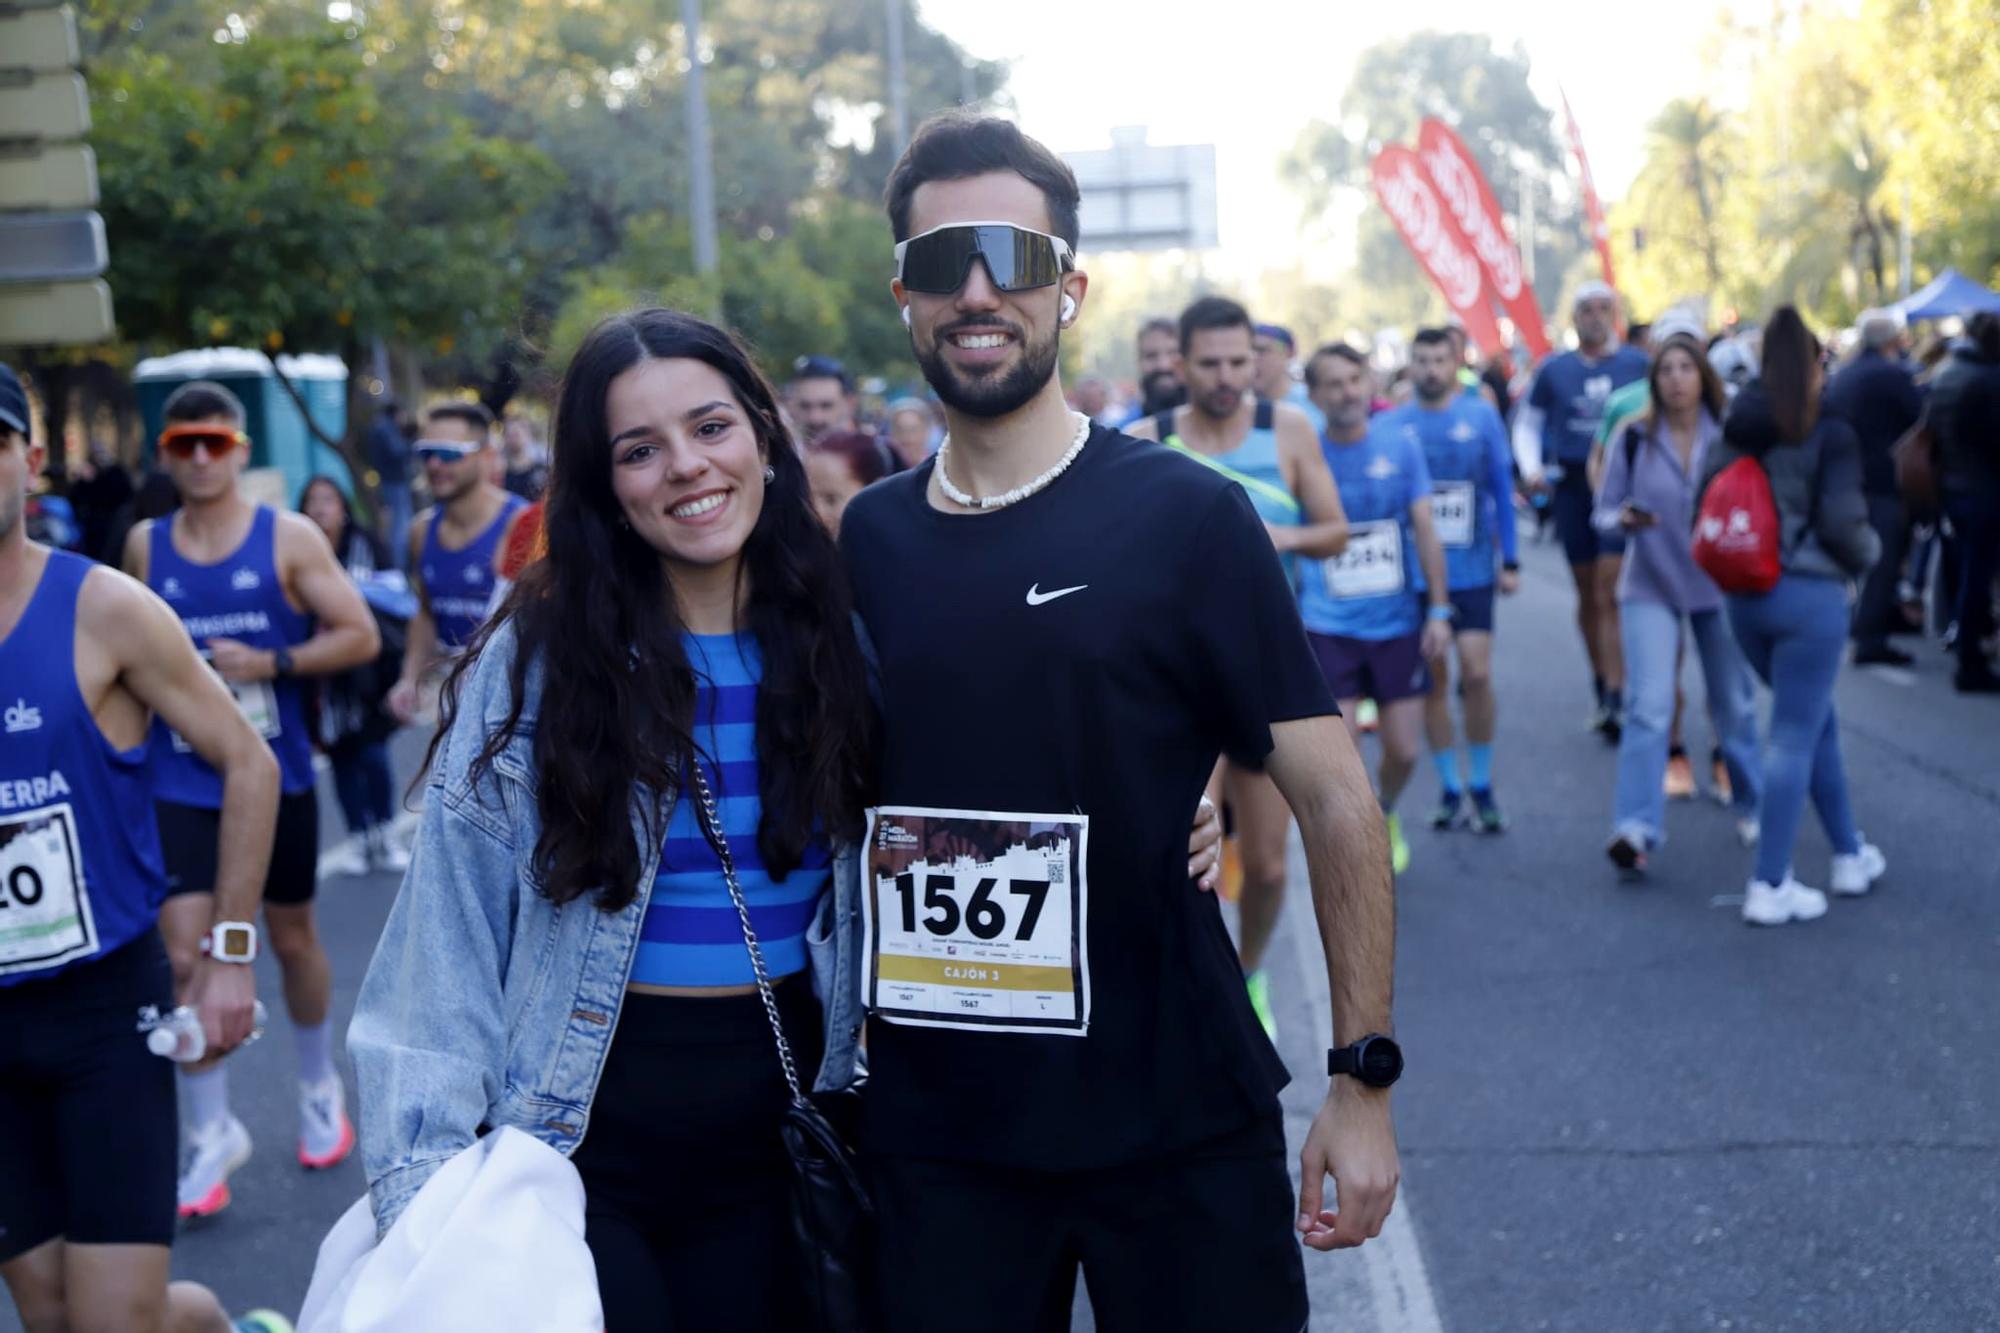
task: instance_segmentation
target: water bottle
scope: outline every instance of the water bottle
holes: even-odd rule
[[[182,1004],[160,1019],[146,1033],[147,1048],[153,1053],[179,1063],[192,1063],[201,1060],[206,1052],[206,1038],[199,1016],[191,1007]],[[263,1032],[268,1017],[265,1005],[260,1000],[254,1002],[252,1031],[245,1044],[257,1039]]]

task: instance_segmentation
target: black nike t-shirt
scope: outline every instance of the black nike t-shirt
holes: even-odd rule
[[[1139,1160],[1238,1129],[1269,1107],[1289,1076],[1256,1022],[1217,902],[1186,877],[1188,826],[1218,753],[1255,767],[1270,753],[1272,723],[1336,713],[1268,535],[1240,486],[1175,453],[1098,426],[1070,468],[1044,491],[990,515],[942,514],[925,497],[935,459],[863,491],[844,514],[841,536],[860,612],[879,652],[886,705],[881,805],[1009,815],[1081,813],[1089,818],[1081,947],[1087,954],[1090,1019],[1082,1036],[910,1026],[872,1014],[866,1144],[873,1152],[1055,1169],[1089,1168]]]

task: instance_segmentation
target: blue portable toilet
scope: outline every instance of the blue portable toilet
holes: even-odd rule
[[[264,353],[242,348],[212,348],[190,350],[140,361],[132,377],[144,423],[147,463],[154,464],[153,447],[164,424],[163,405],[174,390],[194,380],[210,380],[231,390],[243,402],[252,449],[246,486],[259,500],[290,508],[311,475],[329,474],[352,500],[355,484],[344,458],[313,436],[291,395],[278,383]],[[277,357],[278,366],[297,389],[320,430],[336,440],[345,435],[347,411],[347,368],[339,357],[320,354]]]

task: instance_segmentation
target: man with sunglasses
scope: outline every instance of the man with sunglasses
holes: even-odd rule
[[[500,581],[497,563],[511,525],[526,506],[524,499],[506,490],[494,475],[491,413],[480,403],[449,401],[429,408],[423,433],[416,445],[434,505],[417,516],[410,535],[410,557],[420,597],[419,611],[410,623],[402,676],[387,698],[391,711],[406,724],[416,719],[422,684],[439,665],[463,649],[486,619]]]
[[[1388,1031],[1394,907],[1382,824],[1361,764],[1310,651],[1271,541],[1241,487],[1190,459],[1093,424],[1068,409],[1056,371],[1061,332],[1079,317],[1089,280],[1074,262],[1079,190],[1067,165],[1006,121],[950,112],[919,129],[890,179],[898,300],[917,360],[944,407],[950,432],[933,459],[864,491],[847,510],[841,534],[860,612],[880,653],[885,702],[881,807],[871,814],[864,964],[872,1076],[863,1129],[881,1226],[879,1269],[889,1333],[941,1328],[1002,1333],[1066,1329],[1080,1265],[1101,1331],[1190,1328],[1296,1333],[1308,1313],[1299,1244],[1330,1250],[1377,1234],[1393,1198],[1398,1169],[1386,1093],[1401,1065]],[[1220,752],[1267,767],[1299,816],[1344,1047],[1304,1151],[1302,1191],[1291,1197],[1278,1092],[1288,1077],[1250,1006],[1219,907],[1186,879],[1184,815],[1195,807]],[[994,829],[1027,830],[999,857],[931,855],[934,846],[975,846]],[[1328,1172],[1339,1181],[1339,1213],[1321,1209]]]
[[[269,942],[279,961],[299,1058],[299,1162],[312,1169],[333,1167],[351,1151],[355,1139],[332,1056],[330,963],[317,934],[313,911],[318,855],[318,805],[303,678],[335,674],[372,659],[380,647],[375,621],[318,527],[305,516],[253,503],[238,488],[250,449],[242,404],[222,385],[198,381],[178,388],[166,401],[158,454],[182,501],[177,514],[136,525],[126,542],[123,567],[161,596],[279,762],[281,781],[273,854],[261,893]],[[222,868],[216,849],[226,797],[223,775],[166,721],[156,721],[151,742],[153,789],[168,895],[159,919],[178,987],[186,994],[205,956],[244,964],[256,956],[259,936],[250,912],[218,923],[214,910]],[[230,1113],[226,1068],[212,1058],[182,1068],[190,1115],[187,1158],[178,1190],[182,1217],[210,1216],[229,1206],[228,1176],[251,1152],[247,1129]]]

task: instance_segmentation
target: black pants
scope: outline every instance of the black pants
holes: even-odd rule
[[[876,1156],[869,1162],[881,1232],[879,1259],[887,1333],[1067,1333],[1078,1270],[1083,1271],[1100,1333],[1298,1333],[1308,1322],[1307,1293],[1282,1123],[1275,1103],[1268,1114],[1240,1130],[1161,1158],[1096,1171],[1048,1172],[972,1163]]]
[[[1958,636],[1956,646],[1960,673],[1976,675],[1989,668],[1980,642],[1993,631],[1991,610],[1996,573],[2000,573],[2000,495],[1964,493],[1946,495],[1946,509],[1956,534],[1960,557],[1957,598]]]
[[[79,1245],[170,1244],[174,1235],[178,1132],[173,1063],[149,1052],[138,1024],[143,1006],[164,1013],[173,1006],[172,974],[158,932],[149,926],[140,937],[96,959],[74,965],[51,977],[0,987],[0,1263],[58,1236]]]
[[[1898,496],[1869,494],[1866,499],[1869,521],[1880,539],[1881,556],[1865,577],[1853,616],[1852,638],[1860,648],[1880,648],[1885,646],[1889,632],[1901,619],[1897,595],[1897,585],[1903,569],[1909,526],[1902,502]]]
[[[778,1130],[788,1093],[759,996],[698,999],[628,994],[592,1107],[586,1137],[573,1156],[586,1193],[586,1239],[595,1261],[608,1333],[754,1333],[802,1327],[798,1251],[790,1229],[790,1173]],[[823,1042],[821,1011],[805,976],[796,976],[777,986],[780,1009],[803,1084],[817,1074]]]

